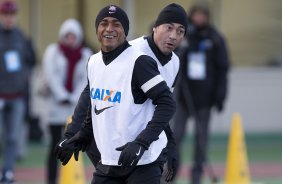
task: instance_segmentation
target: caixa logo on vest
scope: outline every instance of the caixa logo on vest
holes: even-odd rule
[[[106,89],[95,88],[91,88],[91,92],[90,95],[93,100],[98,100],[111,102],[116,103],[120,103],[121,101],[121,92],[119,91],[110,90]]]

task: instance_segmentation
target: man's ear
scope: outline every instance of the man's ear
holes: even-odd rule
[[[156,27],[153,27],[153,32],[156,32]]]

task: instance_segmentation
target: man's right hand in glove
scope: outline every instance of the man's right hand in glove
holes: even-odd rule
[[[74,144],[76,149],[79,150],[83,151],[82,152],[86,151],[89,147],[91,142],[94,138],[91,136],[87,135],[82,131],[81,130],[79,131],[72,137],[68,140],[66,141],[70,144]]]
[[[81,131],[78,131],[74,136],[69,139],[68,138],[64,138],[56,145],[55,152],[56,156],[62,163],[62,165],[66,165],[74,153],[75,160],[78,161],[79,152],[80,150],[84,152],[84,151],[88,149],[93,138],[86,135]]]
[[[66,165],[74,153],[74,157],[76,161],[78,161],[79,151],[76,147],[75,143],[74,142],[70,143],[68,138],[64,138],[56,145],[55,150],[55,152],[56,158],[60,160],[62,163],[62,165]]]

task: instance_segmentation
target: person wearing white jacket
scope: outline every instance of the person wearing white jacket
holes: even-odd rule
[[[92,51],[88,48],[84,47],[82,43],[83,37],[82,29],[78,21],[74,19],[66,19],[61,26],[59,33],[59,42],[50,44],[46,49],[43,58],[43,69],[44,77],[50,90],[50,95],[48,96],[47,121],[49,126],[50,140],[50,149],[47,162],[47,178],[48,184],[57,184],[57,170],[58,164],[55,156],[54,155],[54,148],[56,144],[61,138],[67,117],[73,113],[75,106],[82,91],[87,82],[86,64],[89,58],[92,54]]]

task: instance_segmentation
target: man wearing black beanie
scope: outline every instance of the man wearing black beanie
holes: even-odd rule
[[[179,4],[172,3],[167,6],[160,12],[156,21],[154,27],[156,27],[162,24],[169,23],[177,23],[183,25],[185,29],[185,33],[186,33],[187,25],[188,27],[187,15],[185,11],[182,6],[178,5]]]
[[[111,5],[103,8],[98,14],[96,18],[95,25],[96,31],[97,31],[99,24],[103,19],[103,18],[108,17],[112,17],[117,19],[121,23],[124,30],[125,36],[129,35],[128,34],[129,28],[129,20],[126,13],[125,14],[124,10],[117,6],[113,6]]]
[[[101,45],[101,51],[90,57],[87,67],[88,83],[84,91],[88,92],[91,103],[88,107],[88,116],[92,118],[85,122],[80,130],[71,138],[67,138],[58,144],[57,148],[57,157],[64,162],[67,158],[61,155],[65,153],[60,148],[73,146],[78,150],[83,149],[93,140],[93,133],[99,151],[101,154],[101,160],[97,165],[92,184],[112,183],[117,184],[142,184],[146,183],[155,184],[159,184],[162,172],[163,164],[165,160],[164,153],[167,143],[167,139],[164,130],[175,111],[175,104],[170,89],[158,70],[158,65],[155,60],[129,44],[126,40],[126,36],[129,28],[129,23],[126,13],[119,7],[112,5],[104,8],[98,14],[95,25],[97,37]],[[167,44],[175,45],[172,42]]]
[[[157,61],[160,73],[172,91],[173,91],[175,86],[179,70],[180,63],[178,57],[173,51],[178,47],[185,36],[188,22],[187,16],[185,10],[178,4],[173,3],[166,6],[159,14],[154,25],[152,35],[148,36],[144,36],[136,39],[129,42],[132,46],[137,48],[147,54],[153,58]],[[176,174],[176,170],[178,165],[178,156],[176,152],[176,145],[173,134],[169,126],[165,130],[166,134],[168,138],[167,151],[167,163],[164,172],[164,179],[167,183],[173,180]]]
[[[178,5],[173,3],[164,8],[158,17],[154,28],[154,32],[151,36],[147,36],[141,37],[130,42],[130,45],[142,51],[156,60],[159,68],[161,76],[163,77],[171,91],[173,91],[177,74],[179,69],[179,60],[177,56],[172,51],[179,45],[183,38],[186,32],[187,22],[187,17],[185,11],[182,7]],[[89,99],[89,89],[85,89],[82,94],[79,101],[76,109],[73,116],[73,122],[69,125],[65,134],[66,137],[71,137],[77,132],[79,127],[80,127],[81,121],[80,119],[85,119],[87,106]],[[175,142],[173,137],[172,132],[169,126],[165,127],[166,136],[168,137],[167,150],[167,167],[164,173],[165,179],[168,182],[174,178],[175,174],[176,163]],[[98,162],[100,158],[99,152],[96,147],[94,140],[87,152],[90,158],[93,162],[96,168]],[[118,17],[118,15],[114,15],[108,12],[109,8],[105,7],[98,15],[96,21],[96,31],[98,28],[99,23],[103,18],[105,16],[113,16]],[[162,19],[165,11],[166,13],[168,9],[170,13],[166,20]],[[127,18],[123,18],[124,20],[128,20]],[[121,23],[127,25],[129,24],[123,23]],[[65,157],[59,158],[64,159]],[[148,183],[149,181],[144,182]]]

